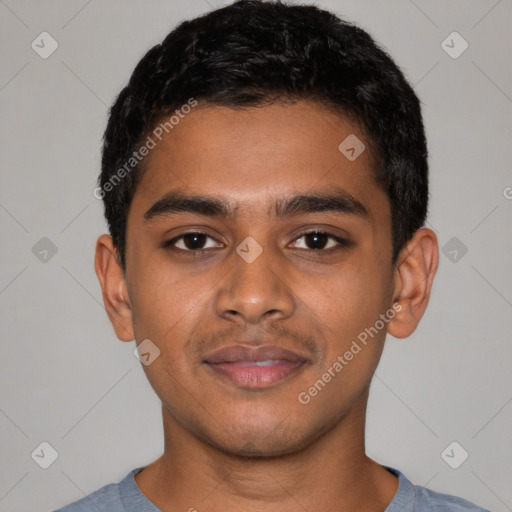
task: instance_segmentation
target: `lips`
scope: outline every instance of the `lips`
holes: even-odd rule
[[[263,388],[271,386],[296,373],[305,365],[308,359],[292,351],[277,346],[267,345],[256,347],[251,347],[244,345],[236,345],[216,350],[206,356],[204,362],[216,375],[231,382],[237,386],[247,388]]]

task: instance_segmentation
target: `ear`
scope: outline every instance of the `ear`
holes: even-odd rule
[[[396,313],[392,320],[388,323],[388,333],[397,338],[404,338],[412,334],[416,328],[426,309],[429,299],[435,274],[439,263],[439,252],[437,238],[434,232],[427,228],[421,228],[416,232],[399,254],[394,272],[393,303],[399,303],[399,306],[394,306]]]
[[[104,234],[99,237],[96,244],[95,261],[95,270],[101,286],[104,304],[108,316],[112,324],[118,338],[123,341],[132,341],[134,337],[132,310],[127,291],[124,274],[119,261],[117,250],[115,247],[111,236]]]

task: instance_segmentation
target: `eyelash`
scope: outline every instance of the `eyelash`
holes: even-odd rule
[[[294,240],[294,242],[307,235],[313,234],[326,235],[330,239],[334,240],[339,245],[325,249],[299,249],[308,252],[318,256],[330,254],[332,251],[336,251],[344,248],[348,248],[351,244],[348,240],[344,239],[326,231],[320,230],[311,230],[300,233]],[[204,235],[209,238],[215,240],[212,236],[205,232],[197,230],[199,231],[192,231],[184,233],[164,243],[163,247],[172,248],[170,249],[180,251],[194,255],[203,255],[209,249],[199,249],[193,250],[174,247],[174,244],[188,235],[196,235],[194,234]]]

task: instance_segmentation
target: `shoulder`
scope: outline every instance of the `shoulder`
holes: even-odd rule
[[[463,498],[449,494],[437,492],[419,485],[415,485],[405,477],[405,475],[396,469],[385,466],[389,471],[399,478],[399,486],[396,495],[388,507],[385,512],[487,512],[491,512]]]
[[[121,498],[118,484],[109,484],[78,500],[54,511],[55,512],[84,512],[98,509],[102,510],[104,509],[119,512],[125,510],[122,508]]]
[[[418,503],[423,504],[429,504],[433,512],[491,512],[490,511],[460,497],[449,494],[439,493],[420,486],[415,486],[417,493],[416,495]]]
[[[88,512],[102,510],[107,510],[110,512],[125,512],[126,510],[123,497],[126,493],[127,486],[133,478],[133,475],[139,468],[130,471],[119,483],[110,483],[100,488],[86,496],[52,512]]]

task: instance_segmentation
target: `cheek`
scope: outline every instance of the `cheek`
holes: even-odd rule
[[[377,267],[376,263],[360,259],[349,270],[348,266],[338,273],[333,275],[329,281],[323,281],[321,286],[310,286],[308,293],[308,305],[312,310],[318,326],[322,333],[323,357],[316,373],[319,391],[312,389],[313,394],[318,392],[318,405],[327,405],[330,399],[342,406],[349,396],[358,396],[367,386],[379,361],[384,342],[387,324],[380,319],[387,309],[387,282]],[[323,384],[326,384],[327,392],[323,392]]]
[[[156,268],[149,266],[142,266],[137,269],[137,274],[133,284],[130,288],[134,323],[135,336],[137,340],[148,338],[158,345],[165,345],[167,351],[169,340],[174,340],[173,346],[181,339],[180,335],[195,318],[196,312],[201,303],[201,298],[204,294],[203,290],[190,284],[189,280],[185,279],[176,272],[167,272],[163,265]]]
[[[203,288],[189,286],[186,281],[176,276],[166,276],[161,272],[156,275],[146,274],[144,280],[144,290],[140,293],[136,306],[136,315],[139,319],[135,331],[137,340],[150,339],[156,346],[160,354],[151,364],[142,366],[147,378],[157,395],[164,404],[172,404],[173,415],[179,416],[179,411],[186,408],[194,393],[198,368],[194,358],[190,356],[191,341],[206,315],[205,292]]]
[[[317,340],[323,345],[322,360],[301,391],[299,398],[300,403],[309,405],[305,408],[315,417],[330,414],[332,422],[345,413],[358,397],[367,389],[381,356],[385,337],[385,323],[379,320],[384,310],[381,290],[370,288],[370,282],[342,280],[336,284],[345,284],[341,287],[333,284],[315,296],[311,295],[311,303],[316,305],[314,311],[318,326],[322,333],[322,339]]]
[[[342,268],[337,272],[333,272],[328,279],[312,280],[300,292],[304,302],[327,327],[331,327],[332,336],[338,335],[342,339],[356,335],[361,330],[373,324],[386,307],[387,301],[386,284],[380,273],[369,264],[365,266],[361,263]]]

